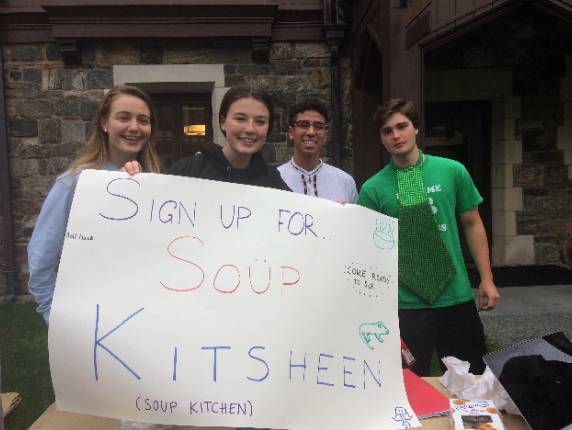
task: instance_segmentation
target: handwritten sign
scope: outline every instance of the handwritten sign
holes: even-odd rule
[[[339,204],[282,191],[195,179],[146,174],[129,177],[123,173],[89,170],[81,174],[70,215],[51,316],[49,338],[51,368],[58,409],[137,421],[200,426],[239,426],[302,429],[396,429],[419,425],[407,400],[402,380],[397,303],[397,250],[396,221],[359,206]]]

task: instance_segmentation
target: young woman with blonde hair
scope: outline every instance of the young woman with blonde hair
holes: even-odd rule
[[[67,223],[76,185],[82,171],[88,169],[119,171],[128,162],[138,161],[145,172],[161,173],[161,163],[155,151],[157,128],[157,119],[153,105],[148,95],[136,87],[118,86],[111,89],[102,99],[91,126],[90,137],[83,150],[83,154],[72,163],[69,170],[58,177],[43,205],[28,247],[29,280],[28,291],[35,296],[38,306],[37,311],[42,314],[48,325],[55,285],[57,270],[65,236]]]

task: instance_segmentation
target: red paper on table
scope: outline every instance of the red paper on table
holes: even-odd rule
[[[441,393],[433,386],[419,377],[409,369],[403,369],[404,382],[407,396],[410,404],[418,419],[426,418],[450,414],[450,406],[449,399]]]

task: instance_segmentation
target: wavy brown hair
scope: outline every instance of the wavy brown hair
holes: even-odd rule
[[[82,151],[82,155],[70,165],[69,172],[73,180],[75,175],[82,170],[91,169],[101,169],[107,161],[109,144],[108,133],[104,132],[102,126],[102,122],[108,119],[112,105],[116,98],[121,95],[128,95],[136,97],[144,101],[150,112],[151,135],[148,142],[137,155],[136,160],[141,164],[143,171],[151,173],[160,173],[162,169],[162,164],[156,153],[156,140],[158,124],[154,107],[152,102],[148,95],[138,88],[130,86],[115,86],[106,94],[100,103],[90,128],[90,137]]]

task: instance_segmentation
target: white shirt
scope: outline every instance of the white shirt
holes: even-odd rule
[[[297,165],[292,158],[289,162],[278,167],[282,178],[293,192],[323,198],[334,201],[337,200],[343,200],[349,203],[353,204],[357,203],[358,195],[356,185],[354,180],[350,175],[335,167],[324,163],[320,160],[319,165],[309,173]]]

